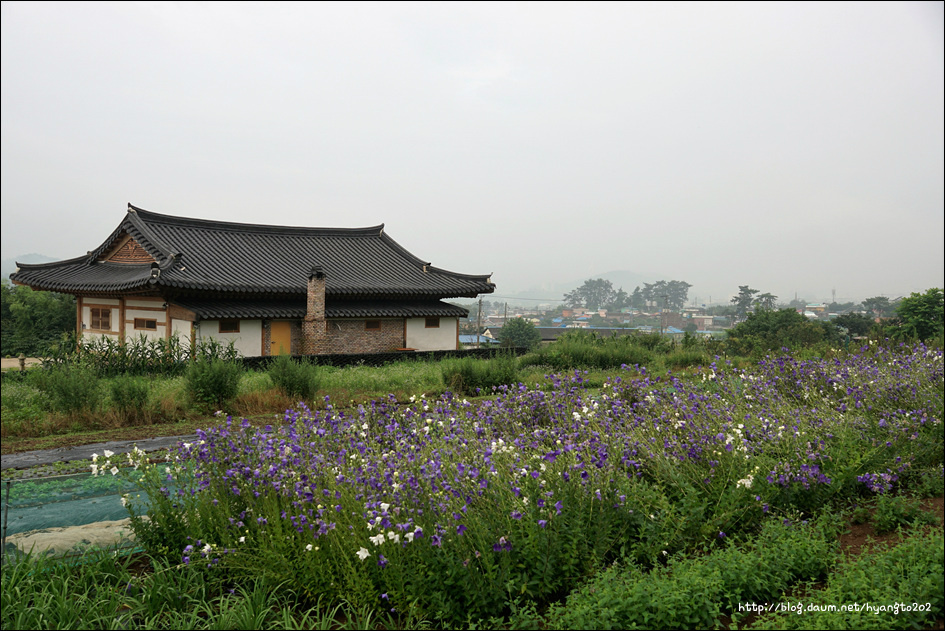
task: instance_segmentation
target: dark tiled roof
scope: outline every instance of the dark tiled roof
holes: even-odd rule
[[[193,298],[173,301],[178,305],[194,312],[202,319],[236,318],[293,319],[302,319],[306,314],[306,299],[284,300],[262,300],[258,299],[240,300],[232,299],[220,300],[209,298]],[[468,315],[468,311],[460,307],[438,301],[418,302],[405,302],[394,300],[376,300],[372,301],[349,301],[329,302],[326,307],[326,318],[434,317],[464,317]]]
[[[388,317],[468,317],[468,310],[457,306],[441,302],[356,301],[334,302],[329,301],[326,307],[326,318]]]
[[[355,299],[388,297],[437,299],[455,297],[472,297],[495,290],[487,275],[469,275],[446,271],[423,262],[386,235],[383,225],[365,228],[300,228],[212,221],[162,215],[129,206],[128,214],[107,240],[87,256],[60,262],[22,266],[10,279],[35,288],[71,293],[109,293],[150,290],[162,293],[216,292],[272,297],[304,294],[312,266],[320,266],[326,276],[326,296]],[[97,258],[109,251],[127,233],[155,259],[157,264],[124,264],[96,262]]]

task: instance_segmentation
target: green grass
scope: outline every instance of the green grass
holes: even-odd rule
[[[675,556],[649,570],[632,564],[618,564],[603,568],[543,612],[513,599],[510,615],[466,620],[467,628],[532,628],[565,629],[655,628],[678,629],[717,628],[724,615],[744,629],[889,629],[930,628],[943,614],[943,536],[941,530],[923,529],[894,545],[849,559],[837,553],[838,516],[826,510],[817,520],[802,523],[770,518],[756,535],[694,555]],[[98,628],[151,629],[425,629],[444,628],[414,611],[397,612],[341,601],[330,603],[319,598],[314,604],[281,584],[260,578],[241,583],[231,583],[226,574],[200,564],[180,565],[121,550],[91,550],[76,558],[61,560],[28,554],[3,564],[0,615],[3,629],[75,629]],[[827,611],[844,606],[862,607],[860,612]],[[759,614],[757,609],[774,607],[783,609]]]

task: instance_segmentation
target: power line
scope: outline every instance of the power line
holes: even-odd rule
[[[502,298],[512,300],[525,300],[545,302],[564,302],[563,298],[525,298],[513,296],[505,296],[490,294],[491,297],[496,298]]]

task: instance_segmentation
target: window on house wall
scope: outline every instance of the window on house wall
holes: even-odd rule
[[[143,330],[156,331],[157,327],[157,323],[156,319],[134,318],[134,328],[137,330]]]
[[[240,333],[240,320],[219,320],[219,333]]]
[[[365,320],[365,330],[381,330],[381,320]]]
[[[101,308],[90,308],[90,327],[94,330],[111,330],[110,323],[110,317],[111,309]]]
[[[440,319],[437,317],[427,317],[425,320],[425,328],[439,328],[440,324]]]

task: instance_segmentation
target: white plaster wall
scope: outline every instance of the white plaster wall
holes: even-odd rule
[[[166,311],[159,311],[130,308],[126,302],[125,317],[126,322],[125,327],[126,338],[133,339],[138,339],[142,334],[147,339],[164,339],[166,336],[167,328],[166,323],[167,319],[167,315]],[[135,329],[134,324],[135,318],[151,319],[156,320],[157,326],[156,330],[151,330]],[[145,306],[153,306],[155,305],[149,304]],[[162,305],[158,302],[156,306]]]
[[[440,328],[426,328],[425,324],[426,318],[408,318],[406,322],[406,346],[420,351],[443,350],[455,350],[457,346],[457,318],[439,318]]]
[[[215,339],[226,346],[231,341],[235,341],[235,347],[241,355],[249,357],[262,355],[262,320],[240,320],[240,333],[219,333],[219,320],[204,320],[199,323],[197,331],[198,342],[211,338]]]
[[[177,334],[180,344],[185,347],[189,348],[191,340],[191,321],[171,319],[171,335]]]
[[[164,302],[162,299],[126,298],[125,301],[126,308],[142,307],[159,308],[163,308]]]
[[[103,333],[100,331],[91,331],[85,330],[82,335],[83,339],[90,340],[96,338],[109,338],[115,340],[119,340],[119,334],[113,334]]]

